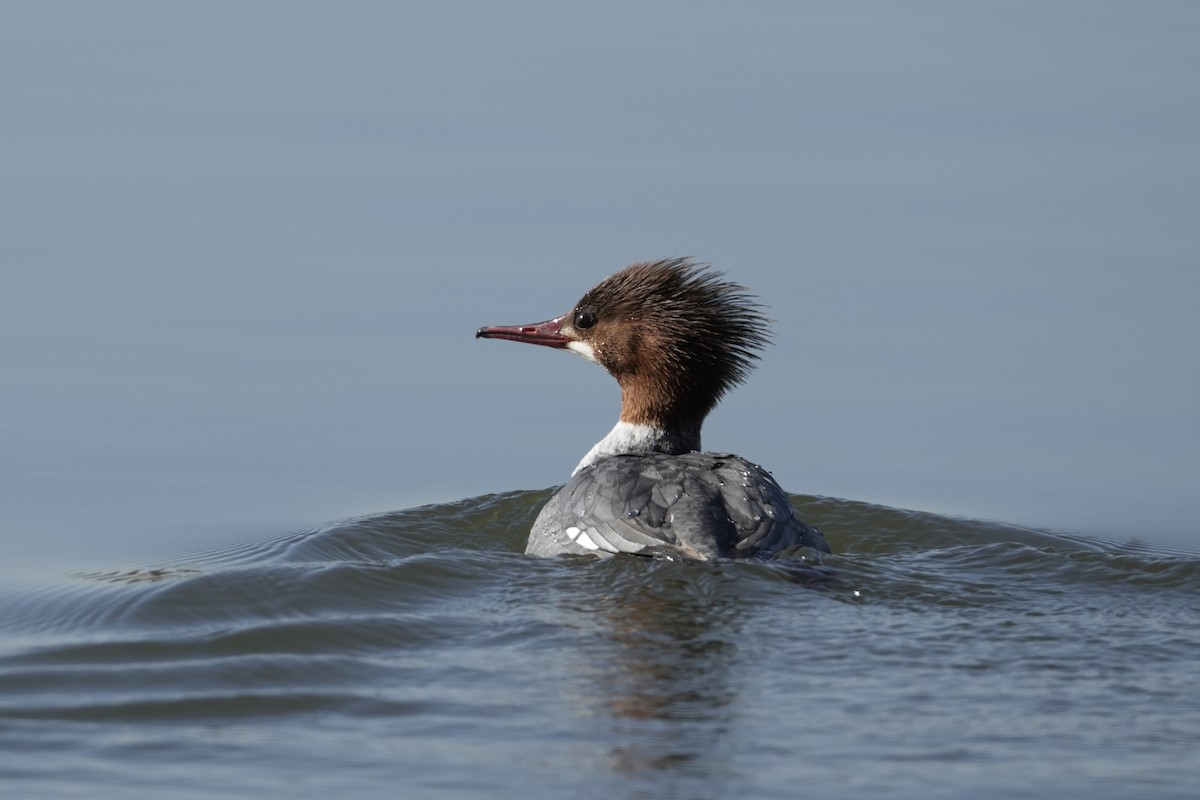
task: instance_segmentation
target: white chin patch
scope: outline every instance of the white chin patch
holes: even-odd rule
[[[581,341],[573,340],[568,343],[567,348],[574,353],[583,357],[590,361],[597,362],[593,349],[590,344]]]

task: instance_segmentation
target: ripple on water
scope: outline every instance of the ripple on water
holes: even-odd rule
[[[708,563],[628,558],[527,559],[520,551],[547,491],[509,493],[355,519],[240,547],[192,554],[173,563],[100,570],[49,586],[8,590],[1,606],[0,717],[0,744],[30,749],[30,741],[85,741],[122,755],[158,741],[139,725],[169,729],[182,764],[215,758],[208,730],[261,729],[246,745],[279,739],[306,759],[334,758],[332,768],[361,761],[362,740],[396,743],[377,763],[431,779],[428,765],[454,751],[503,771],[532,747],[591,776],[600,771],[647,780],[666,771],[697,776],[730,759],[780,766],[763,743],[786,742],[786,764],[797,742],[825,769],[851,752],[876,764],[986,765],[994,753],[1055,752],[1058,760],[1075,758],[1071,729],[1094,731],[1094,752],[1173,747],[1171,741],[1200,735],[1200,712],[1184,677],[1200,655],[1200,559],[1192,555],[825,498],[794,498],[803,517],[822,526],[836,555],[797,551],[772,560]],[[1123,737],[1112,733],[1136,709],[1148,728]],[[328,755],[339,736],[348,744],[343,762]],[[106,725],[128,738],[105,738]]]

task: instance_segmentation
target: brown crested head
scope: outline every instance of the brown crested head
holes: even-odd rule
[[[768,321],[747,289],[727,280],[709,266],[680,258],[634,264],[596,284],[561,321],[560,333],[577,344],[570,347],[592,358],[606,368],[622,386],[622,421],[666,426],[698,426],[726,392],[747,377],[762,348],[770,339]]]

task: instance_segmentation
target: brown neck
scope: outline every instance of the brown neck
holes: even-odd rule
[[[620,417],[620,422],[651,427],[662,432],[662,445],[654,449],[664,452],[683,453],[701,449],[701,428],[708,409],[699,407],[694,403],[680,402],[679,398],[674,398],[640,390],[634,386],[628,386],[622,381],[622,403]]]

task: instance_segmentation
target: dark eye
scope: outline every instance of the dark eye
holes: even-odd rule
[[[574,317],[573,326],[578,329],[588,329],[595,325],[596,321],[595,315],[591,311],[581,310],[576,312]]]

